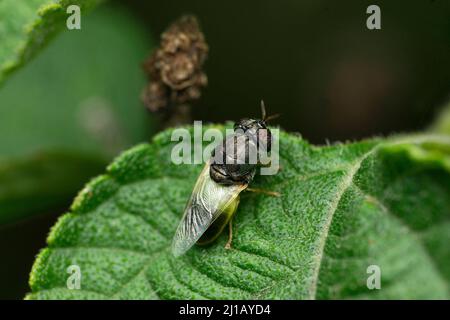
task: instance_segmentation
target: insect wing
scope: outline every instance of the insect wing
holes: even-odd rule
[[[224,210],[239,194],[243,190],[248,186],[246,184],[232,185],[221,185],[212,180],[209,173],[211,164],[207,163],[201,173],[196,183],[190,199],[187,205],[182,219],[177,229],[172,244],[172,251],[175,256],[179,256],[183,254],[193,246],[202,235]]]

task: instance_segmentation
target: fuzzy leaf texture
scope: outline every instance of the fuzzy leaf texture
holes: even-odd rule
[[[413,135],[320,147],[312,146],[296,135],[280,132],[280,153],[282,170],[276,176],[256,176],[252,186],[282,193],[280,198],[244,192],[234,220],[235,232],[232,250],[224,250],[227,234],[222,234],[216,243],[208,247],[195,247],[179,258],[173,258],[170,249],[171,241],[202,165],[173,165],[169,159],[174,142],[170,142],[171,130],[158,134],[150,144],[141,144],[124,153],[109,166],[106,173],[90,182],[77,197],[70,212],[61,217],[48,236],[48,247],[40,252],[31,272],[29,299],[317,299],[356,298],[449,299],[450,257],[448,246],[450,239],[450,138],[437,135]],[[376,264],[381,268],[381,290],[367,289],[367,267]],[[81,289],[67,290],[68,266],[77,264],[81,271]]]
[[[0,85],[8,75],[29,60],[59,31],[66,27],[66,20],[69,16],[66,12],[68,5],[78,5],[83,13],[90,10],[103,0],[72,0],[68,1],[62,0],[57,1],[43,0],[29,0],[25,1],[3,0],[0,3],[0,37],[2,45],[0,47]]]

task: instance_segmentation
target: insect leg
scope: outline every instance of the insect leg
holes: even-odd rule
[[[225,249],[231,249],[232,238],[233,236],[232,224],[233,218],[231,218],[228,224],[229,228],[229,235],[227,243],[225,245]]]
[[[257,188],[246,188],[246,191],[248,191],[252,192],[265,194],[271,196],[279,197],[282,195],[279,192],[271,191],[266,190]]]

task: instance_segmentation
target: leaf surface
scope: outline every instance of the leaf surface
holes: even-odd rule
[[[173,165],[169,159],[174,142],[170,142],[170,130],[156,136],[150,144],[141,144],[124,153],[109,166],[107,172],[89,183],[75,200],[70,213],[63,215],[48,236],[48,247],[39,254],[31,273],[29,299],[255,299],[416,298],[449,298],[450,258],[448,247],[450,231],[450,162],[448,154],[449,137],[435,135],[412,135],[319,147],[310,145],[298,136],[280,132],[280,153],[282,170],[275,176],[256,176],[252,186],[280,192],[280,198],[251,193],[244,193],[234,221],[235,231],[232,250],[224,250],[227,235],[221,235],[216,243],[208,247],[195,247],[180,258],[174,258],[170,251],[171,240],[202,165]],[[80,266],[82,277],[80,290],[69,290],[66,286],[68,265]],[[381,290],[367,289],[367,269],[372,264],[381,268]]]

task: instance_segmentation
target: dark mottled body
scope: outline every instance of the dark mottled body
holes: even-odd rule
[[[258,163],[259,158],[258,148],[261,144],[270,152],[271,138],[270,132],[266,127],[265,122],[261,120],[244,119],[234,125],[235,132],[229,136],[219,145],[214,149],[210,169],[210,175],[213,180],[221,184],[229,184],[250,183],[254,177]]]

